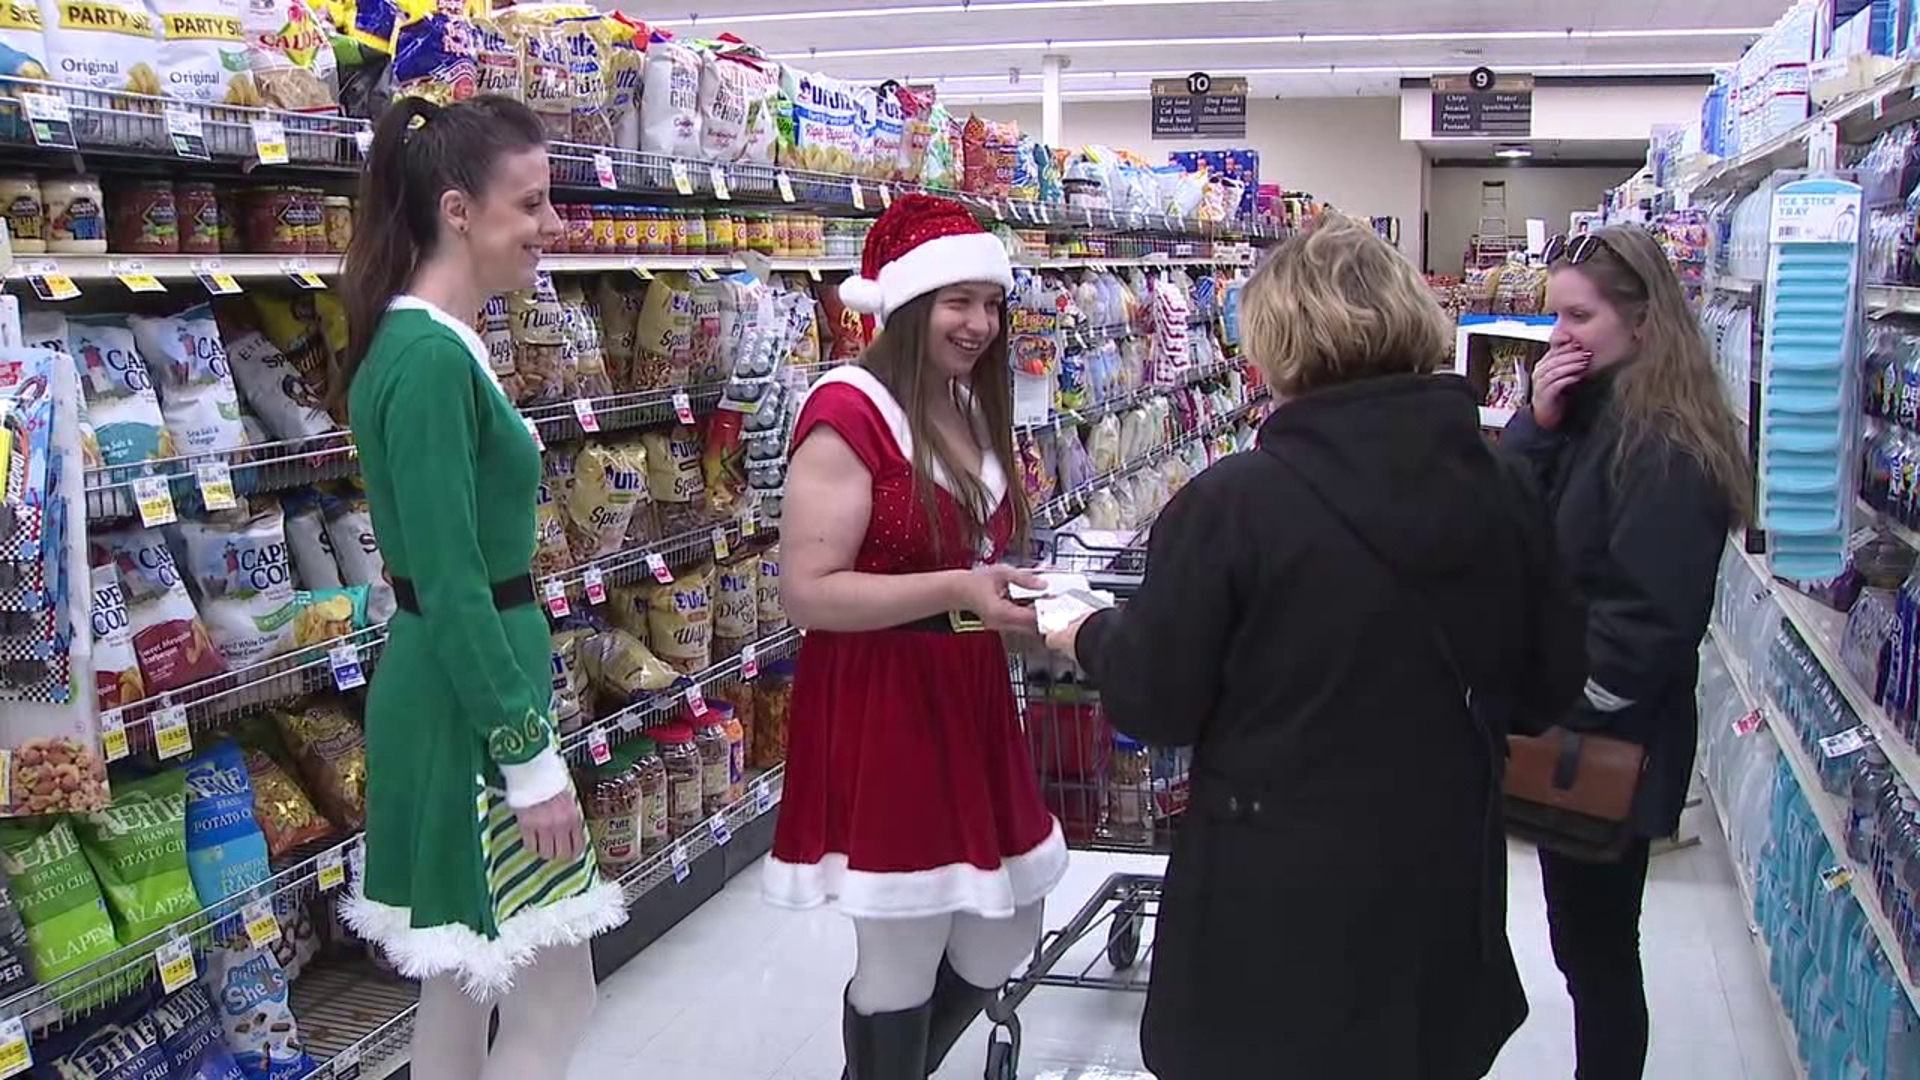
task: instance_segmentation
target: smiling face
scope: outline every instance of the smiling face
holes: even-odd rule
[[[482,192],[475,194],[450,189],[442,196],[443,234],[464,245],[486,292],[501,293],[533,288],[543,250],[561,236],[565,229],[549,199],[550,176],[547,151],[541,146],[504,153],[497,161]]]
[[[927,350],[929,360],[935,370],[946,379],[966,379],[1001,332],[1005,294],[1001,286],[989,283],[965,283],[943,287],[935,294],[929,316]]]
[[[1592,354],[1592,372],[1614,366],[1631,357],[1638,348],[1638,323],[1606,298],[1591,278],[1577,266],[1563,266],[1550,273],[1546,296],[1546,310],[1557,318],[1549,342],[1550,348],[1572,347]]]

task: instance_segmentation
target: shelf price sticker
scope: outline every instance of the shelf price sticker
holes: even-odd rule
[[[890,185],[881,182],[878,186],[878,193],[883,210],[891,207],[893,200]]]
[[[603,766],[610,762],[612,757],[609,741],[605,728],[597,724],[588,729],[587,743],[590,759],[595,766]]]
[[[23,1021],[18,1016],[0,1020],[0,1080],[20,1075],[28,1071],[34,1064]]]
[[[754,806],[756,815],[763,815],[770,811],[775,804],[775,800],[769,783],[764,777],[755,781],[753,792]]]
[[[674,189],[682,196],[692,196],[694,192],[691,176],[687,164],[683,161],[676,160],[670,163],[670,168]]]
[[[710,833],[716,845],[723,847],[729,844],[732,838],[730,826],[724,813],[720,813],[709,819],[709,825]]]
[[[686,689],[685,698],[690,714],[696,719],[705,717],[709,713],[709,708],[699,683],[693,683]]]
[[[1825,757],[1830,759],[1844,756],[1858,751],[1866,746],[1871,740],[1871,731],[1862,725],[1820,739],[1819,744]]]
[[[167,477],[138,477],[133,483],[133,493],[139,515],[143,525],[150,528],[171,524],[178,519]]]
[[[48,302],[60,302],[78,298],[81,294],[81,290],[68,274],[61,272],[56,263],[48,262],[36,265],[28,275],[28,283],[39,299]]]
[[[345,861],[339,847],[320,853],[316,860],[316,876],[318,888],[324,892],[331,891],[346,884],[346,872]]]
[[[590,564],[583,570],[583,581],[587,600],[590,605],[597,606],[607,603],[608,595],[603,573],[599,566]]]
[[[43,93],[23,92],[18,95],[28,119],[33,140],[37,146],[47,149],[77,149],[70,110],[66,102],[55,95]]]
[[[628,260],[628,267],[640,280],[649,282],[654,280],[655,276],[651,269],[637,256]]]
[[[165,288],[158,278],[147,270],[144,263],[137,260],[124,260],[110,263],[110,271],[130,293],[149,293],[166,292]]]
[[[552,617],[556,619],[565,618],[571,614],[571,610],[564,582],[557,579],[548,579],[543,586],[543,595],[546,607]]]
[[[590,399],[581,398],[573,400],[572,407],[577,419],[583,431],[589,434],[594,434],[600,432],[601,428],[594,405]]]
[[[155,954],[155,960],[164,993],[170,995],[193,983],[198,975],[191,942],[186,937],[174,937],[159,948]]]
[[[287,140],[283,123],[279,119],[252,119],[251,126],[256,157],[261,165],[284,165],[289,163]]]
[[[849,181],[849,191],[852,205],[854,209],[864,211],[866,207],[864,192],[858,179]]]
[[[199,114],[189,110],[169,106],[164,112],[165,125],[175,154],[180,158],[201,161],[210,161],[202,120]]]
[[[123,709],[113,708],[102,711],[100,718],[101,740],[104,758],[110,763],[129,757],[130,747],[126,731]]]
[[[1763,715],[1760,709],[1755,708],[1736,720],[1733,727],[1737,736],[1749,736],[1763,725]]]
[[[280,265],[283,273],[298,286],[304,290],[313,291],[323,291],[327,287],[324,281],[318,274],[313,272],[304,259],[284,260]]]
[[[675,844],[671,851],[670,858],[672,869],[673,878],[676,883],[684,883],[691,875],[689,855],[687,849],[684,844]]]
[[[192,750],[192,739],[185,706],[170,705],[155,713],[152,720],[152,732],[158,756],[163,759],[169,759],[185,755]]]
[[[723,562],[730,558],[731,552],[727,529],[723,526],[716,526],[711,532],[711,541],[714,558],[718,561]]]
[[[709,180],[714,196],[720,200],[731,200],[731,193],[725,169],[720,165],[716,164],[709,167]]]
[[[235,295],[242,291],[237,279],[223,268],[223,264],[216,260],[209,260],[194,265],[193,269],[197,279],[209,294],[216,296]]]
[[[719,274],[712,266],[703,262],[697,265],[696,270],[697,274],[703,281],[712,282],[719,280]]]
[[[610,190],[617,189],[617,180],[613,160],[609,154],[602,152],[593,155],[593,161],[597,182],[601,188]]]
[[[651,576],[660,584],[671,584],[674,579],[672,571],[668,566],[663,556],[657,553],[649,553],[644,560]]]
[[[1844,866],[1832,866],[1820,872],[1820,881],[1827,892],[1835,892],[1847,886],[1851,881],[1853,876],[1851,870]]]
[[[538,423],[531,417],[522,415],[523,422],[537,450],[545,452],[547,448],[543,437],[540,432]]]
[[[740,655],[742,679],[750,681],[757,679],[760,671],[756,648],[751,642],[742,646]]]
[[[203,505],[208,511],[233,510],[239,505],[233,483],[230,465],[226,461],[212,460],[199,463],[195,468],[196,480]]]
[[[329,651],[328,662],[336,688],[343,692],[365,686],[367,682],[361,660],[358,645],[347,643],[335,647]]]
[[[685,391],[675,391],[672,397],[672,404],[676,418],[683,425],[693,425],[695,421],[690,395]]]
[[[756,502],[749,502],[743,509],[740,519],[740,530],[743,538],[749,538],[759,533],[758,507]]]
[[[257,948],[269,946],[280,940],[282,934],[280,925],[270,902],[266,900],[259,900],[244,906],[243,916],[246,933],[250,943]]]
[[[796,198],[790,177],[784,170],[776,174],[776,187],[781,198],[784,202],[791,203],[795,202]]]
[[[363,160],[370,157],[374,135],[373,131],[369,128],[360,128],[354,132],[354,141],[359,154]]]
[[[361,1073],[361,1054],[358,1049],[350,1047],[335,1055],[329,1062],[332,1073],[332,1080],[359,1080]]]

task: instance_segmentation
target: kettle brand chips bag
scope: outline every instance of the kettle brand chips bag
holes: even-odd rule
[[[195,913],[199,908],[186,860],[186,773],[176,768],[145,779],[116,782],[113,802],[105,809],[74,818],[81,846],[103,889],[121,942],[128,945]]]
[[[67,818],[25,819],[0,826],[0,867],[9,876],[12,893],[26,927],[35,976],[42,982],[52,981],[113,953],[118,945],[100,888]]]

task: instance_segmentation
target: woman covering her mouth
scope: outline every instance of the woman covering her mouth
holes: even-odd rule
[[[1060,881],[1068,859],[1061,828],[1045,808],[1018,721],[1001,633],[1037,634],[1034,613],[1008,600],[1008,585],[1038,581],[1001,562],[1027,535],[1030,511],[1013,473],[1011,386],[1003,307],[1014,276],[1004,247],[955,202],[909,194],[879,217],[866,243],[861,274],[840,286],[847,306],[883,317],[885,327],[857,363],[830,371],[809,395],[795,430],[783,524],[783,598],[792,621],[810,630],[800,652],[791,713],[786,787],[765,889],[771,903],[800,909],[833,902],[854,920],[858,954],[843,1013],[847,1075],[854,1080],[925,1080],[1038,940],[1043,897]]]

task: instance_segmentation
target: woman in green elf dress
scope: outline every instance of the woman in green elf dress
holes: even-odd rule
[[[502,391],[471,324],[490,295],[533,287],[543,247],[562,232],[549,198],[549,169],[542,123],[527,107],[506,98],[487,96],[444,108],[413,98],[395,103],[378,125],[363,179],[358,221],[342,275],[350,343],[330,384],[356,435],[374,523],[399,606],[367,703],[368,815],[364,872],[342,915],[423,988],[411,1061],[416,1080],[560,1080],[596,997],[587,942],[626,917],[619,889],[598,878],[575,792],[550,721],[550,640],[530,579],[540,455],[526,424]],[[499,1037],[488,1049],[488,1019],[500,1005]]]

